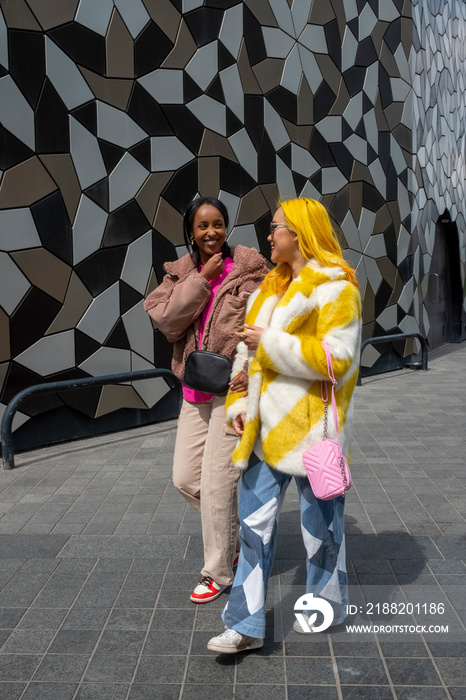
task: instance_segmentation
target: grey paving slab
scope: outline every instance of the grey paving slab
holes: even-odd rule
[[[75,694],[78,684],[62,683],[32,682],[27,688],[21,700],[43,700],[47,697],[47,700],[72,700]]]
[[[137,671],[135,683],[182,683],[186,664],[186,657],[181,655],[174,655],[172,656],[145,656],[142,658]],[[233,666],[230,665],[230,672],[230,683],[232,680],[233,670]]]
[[[2,682],[11,681],[15,682],[22,681],[29,681],[35,670],[42,659],[42,655],[24,654],[0,655],[0,676]]]
[[[342,696],[343,700],[374,700],[374,695],[379,700],[393,700],[394,695],[391,687],[387,685],[383,686],[342,685],[341,688]],[[419,695],[419,700],[423,697],[423,695]],[[296,694],[293,698],[299,699]]]
[[[180,690],[181,686],[176,684],[144,684],[134,683],[129,696],[129,700],[177,700],[180,696]]]
[[[76,696],[76,700],[124,700],[126,699],[129,687],[129,684],[118,683],[120,684],[110,683],[83,683],[80,688]]]
[[[223,628],[219,616],[229,593],[206,606],[194,606],[188,599],[202,565],[202,542],[199,517],[172,487],[171,470],[176,422],[168,422],[16,455],[17,469],[0,473],[0,697],[4,700],[184,700],[212,697],[252,700],[367,700],[466,700],[466,642],[445,639],[387,642],[382,638],[356,641],[343,632],[319,635],[319,639],[278,642],[273,637],[274,589],[281,585],[294,585],[305,580],[304,552],[299,527],[297,490],[291,483],[283,507],[276,558],[268,598],[268,633],[263,649],[236,657],[217,656],[205,649],[208,639]],[[426,585],[455,602],[458,618],[466,628],[466,597],[458,594],[466,580],[466,403],[463,380],[466,369],[466,343],[430,356],[428,372],[400,371],[366,379],[356,390],[356,414],[351,466],[355,483],[346,503],[347,559],[351,585]]]
[[[79,682],[86,667],[90,657],[88,656],[72,654],[52,654],[48,653],[43,659],[34,676],[34,680],[40,681],[57,682],[63,683],[67,682]]]
[[[21,618],[17,626],[19,629],[38,630],[44,629],[47,630],[57,630],[62,624],[65,617],[68,613],[68,608],[57,609],[53,608],[39,609],[30,608]]]
[[[69,538],[65,536],[51,535],[53,536],[32,535],[24,535],[18,534],[13,536],[5,535],[0,535],[0,558],[17,558],[21,559],[30,557],[33,558],[55,558],[65,545]]]
[[[54,635],[54,630],[44,629],[36,629],[32,630],[26,629],[20,629],[12,631],[3,645],[0,649],[0,654],[34,654],[45,653]]]
[[[409,700],[415,696],[421,697],[425,700],[444,700],[448,697],[445,689],[441,686],[432,687],[420,686],[412,686],[408,687],[402,686],[395,686],[395,691],[397,694],[398,700]]]
[[[163,557],[174,556],[182,557],[188,544],[188,536],[184,535],[177,537],[151,535],[139,536],[89,536],[84,535],[70,537],[60,553],[62,557],[101,557],[108,558],[126,556],[153,557],[155,552]]]
[[[28,611],[24,606],[23,608],[4,608],[0,609],[0,629],[11,629],[15,628]]]

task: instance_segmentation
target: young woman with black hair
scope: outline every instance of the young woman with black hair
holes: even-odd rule
[[[233,359],[237,342],[235,332],[243,330],[247,298],[263,280],[267,270],[264,260],[257,250],[239,245],[230,248],[225,240],[229,219],[227,209],[219,199],[199,196],[189,204],[184,216],[184,236],[189,253],[179,260],[165,263],[166,275],[160,285],[145,299],[144,308],[156,322],[159,329],[174,346],[172,370],[183,381],[186,356],[197,349],[213,351]],[[201,514],[204,560],[201,577],[190,598],[195,603],[207,603],[218,597],[233,580],[233,570],[237,547],[237,485],[239,471],[232,466],[231,455],[237,441],[236,432],[225,425],[225,396],[217,396],[194,390],[183,384],[183,403],[179,419],[174,456],[173,478],[175,486],[189,503]],[[247,366],[234,377],[232,384],[235,391],[245,391],[247,387]]]

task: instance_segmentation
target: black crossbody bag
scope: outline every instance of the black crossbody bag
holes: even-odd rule
[[[186,357],[185,366],[184,383],[190,388],[215,395],[222,395],[227,393],[232,369],[232,362],[225,356],[214,352],[202,350],[195,350]]]

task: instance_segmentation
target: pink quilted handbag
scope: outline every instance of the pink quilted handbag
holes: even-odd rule
[[[331,395],[333,413],[336,432],[336,440],[327,438],[328,424],[328,384],[325,380],[321,382],[321,396],[324,403],[324,417],[323,440],[316,445],[306,450],[302,457],[304,466],[314,495],[321,500],[329,500],[342,495],[345,496],[352,484],[352,480],[349,467],[340,447],[338,435],[338,420],[334,388],[337,383],[334,376],[331,352],[328,346],[322,342],[326,355],[329,378],[332,384]]]

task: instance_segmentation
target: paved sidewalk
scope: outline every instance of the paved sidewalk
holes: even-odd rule
[[[205,606],[194,606],[188,599],[202,564],[199,517],[173,489],[170,477],[176,422],[170,422],[16,455],[17,469],[0,472],[0,699],[5,700],[163,700],[179,699],[294,700],[466,700],[466,635],[452,642],[438,634],[433,640],[387,642],[368,634],[359,642],[342,633],[315,635],[312,641],[294,634],[285,643],[274,641],[273,593],[289,584],[302,584],[304,568],[296,488],[290,485],[281,519],[277,558],[270,591],[269,635],[262,650],[233,657],[218,656],[205,650],[208,638],[221,630],[220,613],[228,594]],[[357,412],[351,466],[355,484],[346,500],[348,567],[351,585],[421,584],[452,600],[463,635],[466,621],[466,380],[466,343],[431,356],[429,372],[405,370],[366,379],[357,390]]]

